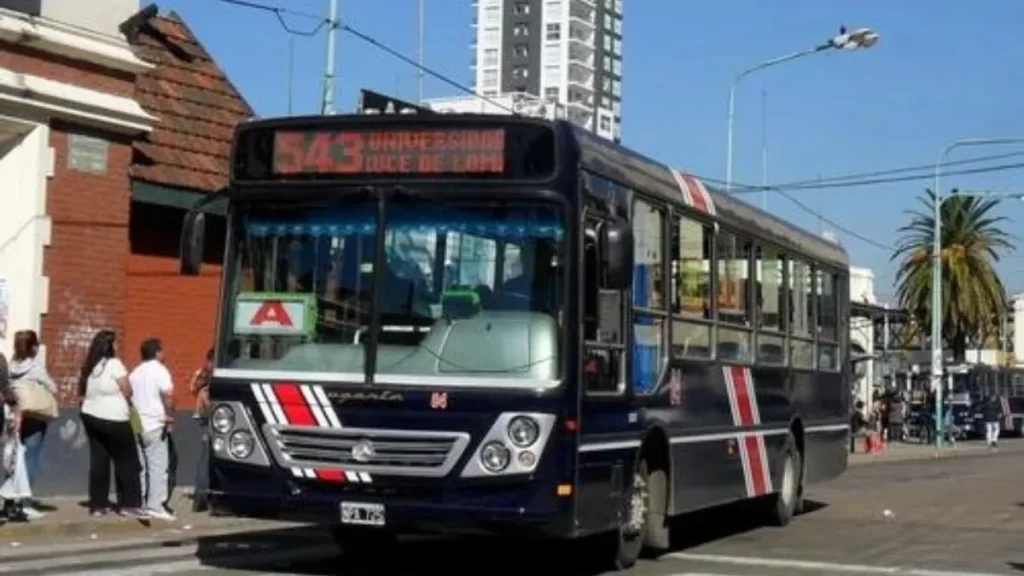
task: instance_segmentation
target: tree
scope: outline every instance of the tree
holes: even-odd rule
[[[952,349],[956,362],[964,362],[967,346],[981,334],[992,331],[993,318],[999,318],[1006,303],[1005,289],[995,269],[1000,253],[1013,249],[1009,235],[1000,228],[1007,218],[992,215],[999,203],[999,199],[956,195],[943,200],[941,207],[942,306],[944,319],[942,333],[945,345]],[[928,189],[919,199],[924,209],[908,212],[911,222],[899,229],[900,238],[891,260],[900,260],[896,278],[900,304],[911,312],[923,328],[931,330],[932,256],[935,194]]]

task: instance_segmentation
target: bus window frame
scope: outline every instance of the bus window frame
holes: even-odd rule
[[[714,323],[715,358],[725,364],[744,366],[754,366],[757,361],[756,338],[756,311],[754,307],[755,300],[752,288],[753,284],[753,267],[755,250],[757,242],[754,238],[730,227],[718,224],[713,232],[713,247],[712,252],[713,258],[711,268],[712,275],[716,280],[712,300],[714,305],[712,319]],[[719,267],[719,236],[723,234],[728,234],[732,236],[735,242],[746,243],[750,247],[746,260],[746,283],[745,296],[748,325],[724,321],[720,318]],[[748,342],[748,353],[745,357],[724,359],[721,356],[719,334],[722,329],[732,332],[745,335]]]
[[[819,371],[832,373],[841,371],[845,357],[843,353],[843,329],[840,318],[841,299],[840,280],[841,275],[831,267],[815,262],[814,267],[814,309],[815,363]],[[832,283],[832,292],[831,296],[835,326],[835,339],[824,338],[821,322],[823,299],[819,292],[818,274],[823,278],[830,278]],[[821,363],[821,354],[823,347],[831,347],[834,351],[835,359],[832,366],[823,367]]]
[[[229,187],[226,239],[220,296],[220,320],[216,335],[217,349],[228,349],[234,312],[232,302],[242,277],[238,243],[242,237],[237,232],[239,218],[252,206],[297,206],[329,202],[345,202],[374,188],[384,193],[395,188],[394,181],[390,186],[340,182],[335,182],[333,188],[326,188],[323,182],[262,182]],[[477,183],[470,181],[453,183],[437,180],[425,182],[417,180],[399,185],[403,189],[414,190],[428,198],[435,194],[453,202],[468,202],[481,201],[480,188],[494,192],[483,200],[488,202],[504,200],[527,201],[550,204],[558,210],[565,227],[564,255],[572,254],[575,243],[574,234],[579,227],[571,196],[557,191],[555,182],[538,185],[531,183]],[[553,385],[542,387],[543,392],[554,392],[566,388],[576,362],[574,348],[565,345],[561,350],[560,375]],[[570,342],[574,331],[567,319],[572,300],[571,283],[567,275],[561,291],[564,302],[558,335],[566,342]],[[218,353],[215,359],[214,374],[220,373],[226,378],[239,378],[232,374],[236,369],[223,365],[224,353]],[[475,390],[519,391],[527,388],[489,383],[474,386]],[[446,386],[432,381],[420,382],[413,378],[397,383],[418,388]],[[404,378],[400,376],[382,381],[377,373],[368,389],[392,384],[392,380]],[[336,381],[367,386],[365,377],[358,382],[347,380],[344,373],[339,373]],[[303,372],[295,372],[295,377],[301,379]],[[463,388],[464,384],[446,384]]]
[[[757,302],[756,290],[753,296],[755,303],[754,349],[755,353],[754,364],[778,368],[788,367],[790,363],[790,309],[792,304],[791,299],[789,264],[792,260],[789,252],[782,248],[768,242],[759,240],[755,242],[753,253],[754,263],[754,272],[756,272],[758,262],[762,263],[762,279],[761,283],[762,297],[764,292],[763,281],[765,275],[763,267],[765,249],[771,250],[782,264],[779,300],[779,322],[781,326],[777,329],[762,329],[761,320],[763,313],[763,306]],[[761,334],[769,337],[782,339],[782,362],[767,362],[762,360],[761,347]]]
[[[670,229],[668,236],[669,250],[665,253],[670,273],[673,254],[672,229],[679,230],[678,226],[684,219],[700,226],[705,235],[708,246],[708,287],[707,304],[709,308],[708,317],[698,318],[674,313],[672,309],[674,303],[670,301],[669,310],[670,317],[669,340],[669,362],[714,362],[716,358],[717,344],[716,316],[717,310],[717,275],[713,273],[716,251],[715,223],[693,212],[672,206],[668,217]],[[708,355],[702,356],[676,355],[674,351],[674,339],[677,323],[706,327],[708,335]]]
[[[629,354],[629,370],[628,374],[632,374],[633,364],[636,360],[633,351],[635,346],[637,318],[642,317],[661,321],[661,354],[657,361],[658,369],[654,384],[647,392],[638,392],[632,378],[628,378],[628,386],[633,396],[648,397],[657,395],[667,375],[672,356],[671,351],[671,332],[669,327],[672,322],[671,307],[669,289],[670,255],[665,249],[669,248],[670,236],[667,225],[670,220],[670,206],[666,203],[652,198],[638,191],[634,191],[630,209],[630,225],[635,226],[636,206],[642,202],[659,215],[660,233],[660,249],[661,255],[659,266],[662,276],[662,309],[647,307],[639,307],[634,304],[634,289],[629,290],[628,305],[630,312],[628,324],[628,330],[631,340],[628,344]],[[634,227],[634,238],[638,237]],[[634,271],[638,265],[634,262]]]
[[[607,350],[609,355],[618,354],[618,372],[614,390],[591,390],[584,376],[581,385],[583,396],[593,399],[622,399],[631,393],[631,387],[628,383],[627,372],[630,361],[631,331],[626,328],[631,326],[630,307],[626,301],[630,296],[630,290],[617,290],[620,306],[619,333],[621,337],[619,343],[609,343],[586,339],[585,324],[585,305],[582,299],[580,305],[581,375],[583,369],[582,365],[589,356],[589,350]],[[578,275],[584,287],[588,285],[588,272],[586,264],[586,254],[590,225],[594,223],[594,236],[590,240],[595,251],[594,270],[597,280],[594,290],[596,313],[600,314],[600,297],[604,287],[604,279],[600,269],[600,244],[598,240],[601,226],[612,219],[612,214],[602,214],[590,209],[584,209],[581,216],[581,225],[579,231],[580,239],[579,243],[583,264]],[[600,326],[600,316],[597,320],[598,330]]]
[[[806,302],[804,306],[808,315],[806,322],[810,336],[799,335],[795,333],[793,328],[795,324],[792,317],[792,312],[795,308],[794,297],[796,290],[787,283],[787,293],[789,297],[787,308],[787,313],[791,315],[787,317],[788,351],[787,364],[791,369],[804,372],[819,372],[818,360],[816,320],[817,312],[817,300],[816,271],[819,265],[817,261],[800,254],[787,255],[787,282],[793,277],[792,268],[799,264],[805,265],[809,273],[806,277],[810,287],[807,297],[809,301],[810,308]],[[808,365],[793,362],[794,345],[797,342],[811,345],[811,360]]]

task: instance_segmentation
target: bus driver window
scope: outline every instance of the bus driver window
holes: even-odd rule
[[[584,356],[582,374],[588,394],[621,394],[624,390],[622,364],[624,356],[623,325],[623,291],[605,289],[598,238],[600,233],[600,220],[588,217],[584,236],[583,317]]]

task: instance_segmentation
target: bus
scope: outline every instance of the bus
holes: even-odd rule
[[[957,399],[968,407],[970,420],[968,428],[976,436],[985,437],[985,425],[980,405],[986,397],[994,395],[998,397],[1002,405],[1003,417],[1000,421],[1000,433],[1006,435],[1021,436],[1024,428],[1024,369],[976,364],[961,364],[947,367],[947,372],[951,373],[951,397]]]
[[[220,513],[308,520],[323,524],[346,551],[383,553],[401,533],[426,531],[499,533],[582,540],[609,568],[628,569],[643,550],[667,550],[674,516],[720,504],[755,499],[766,520],[782,526],[802,510],[805,486],[837,477],[846,470],[850,406],[848,258],[843,248],[705,185],[702,181],[564,122],[515,116],[361,114],[256,120],[240,125],[233,141],[229,188],[203,202],[227,198],[227,234],[211,399],[211,503]],[[184,216],[181,272],[196,275],[202,263],[206,221],[199,204]]]

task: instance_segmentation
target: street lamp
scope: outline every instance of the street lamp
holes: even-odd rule
[[[934,167],[934,178],[933,251],[932,289],[931,302],[932,314],[931,325],[931,385],[935,391],[935,411],[936,449],[941,451],[943,444],[943,397],[944,387],[942,382],[943,362],[942,321],[943,323],[942,294],[941,227],[941,207],[946,198],[942,198],[939,186],[940,174],[939,170],[953,150],[960,147],[1009,144],[1024,144],[1024,137],[1011,137],[1009,138],[979,138],[958,140],[946,146],[941,152]],[[965,196],[980,197],[1017,198],[1021,194],[995,193],[982,192],[965,194]]]
[[[806,56],[829,50],[853,50],[861,48],[869,48],[877,44],[880,35],[868,28],[862,28],[848,33],[844,26],[838,35],[815,47],[789,54],[769,60],[743,70],[735,76],[730,88],[728,111],[727,158],[725,193],[731,192],[732,182],[733,152],[733,136],[735,97],[736,86],[741,79],[756,71]],[[762,191],[762,205],[766,205],[767,189]]]

